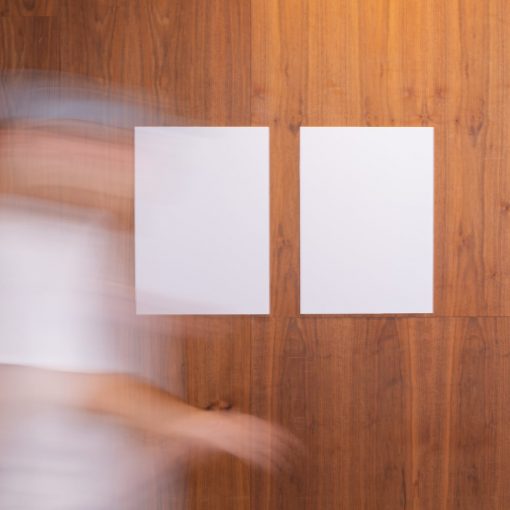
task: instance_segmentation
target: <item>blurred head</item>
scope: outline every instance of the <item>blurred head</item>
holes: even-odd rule
[[[153,116],[152,109],[143,103],[140,98],[120,90],[107,89],[85,78],[72,75],[31,71],[3,72],[0,77],[3,94],[0,110],[0,194],[22,195],[108,211],[123,226],[131,225],[134,174],[133,127],[148,122]]]

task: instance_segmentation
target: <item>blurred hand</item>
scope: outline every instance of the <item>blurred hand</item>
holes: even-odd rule
[[[293,458],[301,449],[300,443],[288,432],[279,426],[270,423],[254,416],[231,411],[201,411],[185,424],[184,439],[191,449],[201,454],[209,452],[218,451],[229,453],[247,462],[266,470],[281,469],[289,469]]]

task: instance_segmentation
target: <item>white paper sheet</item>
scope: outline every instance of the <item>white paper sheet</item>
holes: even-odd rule
[[[433,313],[433,191],[434,183],[433,128],[388,128],[306,127],[301,129],[301,314],[366,314]]]
[[[137,312],[141,314],[269,314],[269,129],[259,127],[138,127],[135,131],[135,227]]]

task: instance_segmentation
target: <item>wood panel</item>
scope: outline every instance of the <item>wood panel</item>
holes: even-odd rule
[[[204,409],[221,404],[242,412],[250,412],[251,372],[250,360],[251,328],[251,318],[201,318],[192,320],[185,319],[183,340],[186,346],[187,393],[189,401],[193,404]],[[236,510],[250,509],[250,467],[226,455],[217,455],[212,458],[194,463],[188,484],[188,508],[216,508]]]
[[[54,24],[54,18],[44,17],[0,17],[0,65],[2,70],[19,68],[30,69],[50,69],[52,57],[54,54],[51,35]]]
[[[293,473],[273,477],[259,473],[252,477],[252,508],[353,509],[447,509],[504,508],[508,503],[510,469],[505,418],[509,406],[505,395],[508,391],[507,361],[509,342],[509,319],[288,319],[276,320],[254,319],[252,369],[253,374],[252,405],[255,412],[287,426],[299,436],[307,447],[307,456]]]
[[[151,110],[150,125],[250,125],[250,3],[245,1],[238,2],[178,1],[135,2],[94,0],[88,1],[61,0],[56,18],[20,18],[19,13],[30,10],[34,14],[45,12],[42,2],[8,2],[2,24],[1,69],[36,69],[60,71],[83,76],[112,95],[121,94]],[[155,382],[179,394],[188,382],[190,401],[200,406],[220,396],[244,411],[249,411],[249,401],[227,383],[233,377],[243,387],[249,387],[250,370],[231,370],[246,353],[249,368],[250,321],[209,320],[170,318],[164,321],[149,320],[145,325],[146,339],[144,344],[121,354],[131,356]],[[249,469],[227,457],[219,457],[211,464],[195,465],[189,476],[189,507],[195,507],[210,501],[224,507],[223,498],[230,496],[232,507],[237,509],[243,498],[249,502],[249,495],[235,496],[229,482],[234,476],[238,483],[234,489],[242,493],[249,489]],[[128,224],[132,226],[133,212],[130,206],[124,211]],[[123,258],[132,263],[132,247],[127,246]],[[159,508],[164,502],[154,491],[154,508]],[[170,499],[176,509],[180,503],[174,493]],[[227,357],[229,344],[237,349],[230,353],[232,364]],[[222,473],[223,484],[215,482],[218,472]],[[168,493],[168,487],[157,488]],[[197,331],[203,338],[194,337]],[[187,366],[181,365],[187,359]]]
[[[0,0],[0,16],[25,16],[23,17],[37,16],[41,17],[54,16],[58,12],[59,0]]]
[[[294,430],[307,446],[307,454],[297,471],[279,481],[271,478],[255,479],[259,487],[252,489],[254,508],[392,508],[403,508],[409,481],[410,452],[406,446],[410,443],[409,416],[409,384],[406,346],[394,320],[373,321],[350,319],[327,321],[320,319],[259,321],[254,332],[258,340],[254,341],[253,372],[259,378],[254,386],[253,407]]]
[[[509,305],[507,298],[509,289],[507,247],[507,205],[509,190],[506,172],[508,160],[505,148],[507,102],[505,91],[509,84],[508,56],[505,50],[508,33],[504,25],[509,18],[507,2],[493,2],[480,3],[468,1],[452,3],[447,22],[448,96],[447,106],[448,132],[445,141],[447,145],[446,193],[445,216],[449,219],[445,222],[444,287],[444,312],[471,315],[508,315]]]
[[[359,126],[430,126],[435,128],[435,207],[436,211],[435,232],[435,314],[464,314],[464,310],[448,311],[445,307],[444,269],[445,247],[452,243],[445,238],[445,175],[447,171],[455,172],[455,168],[446,168],[446,101],[455,97],[446,93],[447,70],[446,47],[446,21],[449,14],[445,9],[446,4],[440,1],[424,2],[379,2],[372,4],[343,0],[338,2],[324,0],[310,3],[309,20],[314,29],[310,32],[308,57],[309,69],[306,96],[306,125]]]
[[[276,316],[292,316],[299,313],[299,130],[302,120],[303,79],[305,75],[306,63],[303,58],[306,53],[306,18],[302,2],[280,2],[272,0],[263,0],[251,3],[251,67],[252,93],[251,102],[252,124],[270,127],[271,253],[271,313]]]
[[[313,125],[391,126],[396,125],[433,126],[436,130],[436,315],[508,315],[508,261],[504,256],[507,241],[506,206],[509,190],[506,178],[507,152],[504,147],[507,102],[505,94],[509,78],[505,42],[508,36],[503,23],[509,18],[507,2],[438,2],[412,3],[401,1],[366,3],[323,0],[309,3],[309,40],[308,62],[306,124]]]
[[[191,466],[187,492],[189,509],[343,509],[347,510],[444,509],[502,509],[510,506],[510,467],[506,424],[510,422],[509,377],[510,295],[508,137],[508,29],[510,4],[504,0],[466,0],[415,2],[392,0],[361,2],[354,0],[167,0],[143,1],[60,0],[53,19],[55,2],[4,0],[0,5],[0,65],[4,68],[36,68],[80,73],[114,90],[128,88],[144,104],[157,106],[150,123],[172,125],[268,125],[271,129],[271,318],[193,317],[170,318],[149,327],[148,342],[133,355],[159,367],[160,383],[172,388],[186,385],[189,401],[201,407],[219,399],[288,427],[304,442],[306,454],[290,472],[269,475],[222,456]],[[299,318],[299,125],[396,126],[434,126],[436,134],[435,318]]]

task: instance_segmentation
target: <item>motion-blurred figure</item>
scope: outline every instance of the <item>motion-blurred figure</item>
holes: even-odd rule
[[[38,73],[19,73],[2,75],[3,98],[0,137],[0,509],[83,510],[141,508],[136,496],[144,480],[141,469],[146,449],[144,440],[148,437],[165,444],[163,460],[171,462],[193,452],[224,451],[265,468],[284,463],[291,438],[280,429],[254,417],[231,412],[200,410],[132,375],[114,347],[120,330],[134,327],[133,289],[119,262],[119,249],[131,234],[126,228],[126,217],[131,209],[133,149],[129,128],[147,112],[130,100],[106,97],[98,88],[72,77],[50,76]]]

